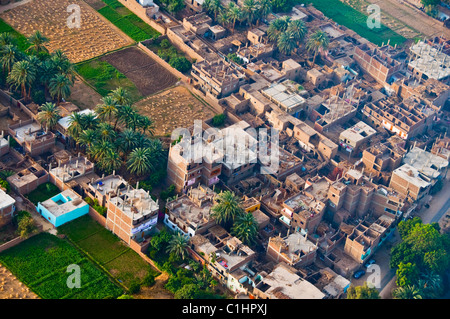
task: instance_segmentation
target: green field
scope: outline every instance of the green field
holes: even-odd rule
[[[352,30],[373,43],[379,45],[386,43],[389,39],[391,46],[395,44],[400,45],[406,41],[407,39],[382,24],[380,28],[370,29],[367,25],[367,16],[362,13],[343,3],[339,0],[302,0],[297,3],[312,4],[317,9],[324,13],[324,15],[331,19],[335,22],[344,26]]]
[[[95,59],[77,64],[76,68],[78,73],[90,84],[91,84],[100,95],[105,96],[113,90],[119,87],[122,87],[128,91],[133,102],[140,100],[143,96],[139,92],[137,88],[129,79],[110,64],[97,58]]]
[[[100,270],[88,259],[74,247],[66,241],[48,233],[41,233],[31,238],[12,248],[0,253],[0,262],[4,265],[21,281],[40,297],[46,299],[93,299],[116,298],[124,292],[122,288],[112,282],[105,273]],[[80,267],[81,288],[68,288],[67,281],[72,272],[67,272],[68,266],[74,264]]]
[[[0,33],[6,32],[10,33],[15,37],[17,42],[17,46],[21,51],[25,51],[31,44],[28,42],[26,37],[11,27],[11,26],[1,19],[0,20]]]
[[[158,32],[125,7],[117,0],[103,0],[107,5],[97,11],[102,15],[126,34],[135,41],[138,42],[146,40],[152,38],[156,38],[161,34]]]
[[[39,202],[43,202],[48,199],[60,193],[61,192],[58,188],[58,187],[53,184],[49,182],[48,182],[38,186],[35,190],[26,195],[25,196],[35,205],[39,204],[37,203]]]
[[[85,215],[77,219],[58,228],[58,232],[64,234],[74,242],[81,250],[94,259],[114,277],[126,287],[130,287],[131,282],[140,282],[146,275],[150,273],[155,276],[159,273],[130,248],[117,237],[108,230],[100,225],[89,216]]]

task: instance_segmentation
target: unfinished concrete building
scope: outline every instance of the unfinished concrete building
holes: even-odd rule
[[[443,52],[444,47],[444,43],[432,43],[425,41],[420,41],[410,46],[410,52],[411,56],[408,65],[408,70],[412,72],[413,76],[419,79],[423,78],[424,80],[431,78],[447,83],[450,77],[450,58],[447,53]]]
[[[353,230],[351,234],[347,236],[344,248],[344,252],[358,262],[362,264],[367,260],[386,239],[394,229],[395,221],[393,218],[386,215],[383,215],[373,222],[368,219],[361,221]]]
[[[376,217],[386,214],[390,214],[394,218],[401,215],[404,209],[404,205],[406,200],[406,196],[400,194],[393,189],[372,183],[370,179],[358,171],[351,169],[344,173],[344,175],[332,183],[328,191],[329,210],[334,213],[333,220],[338,226],[341,222],[345,222],[349,217],[356,218],[363,218],[370,214]]]
[[[380,142],[368,148],[363,151],[362,162],[365,168],[365,171],[373,177],[376,182],[380,182],[386,186],[389,182],[392,171],[401,165],[403,157],[406,153],[405,147],[406,141],[395,134],[384,142]]]
[[[21,121],[8,127],[8,132],[10,136],[12,136],[23,149],[32,156],[37,156],[50,151],[54,147],[56,138],[52,132],[43,130],[40,124],[36,122],[32,119],[25,121]]]
[[[417,147],[413,147],[403,158],[403,162],[410,165],[414,167],[418,170],[422,177],[429,181],[433,186],[437,180],[444,179],[446,178],[447,170],[448,172],[449,161],[446,159]]]
[[[432,126],[436,111],[414,95],[409,97],[410,98],[403,100],[400,104],[391,99],[384,99],[371,103],[365,104],[362,110],[363,115],[374,125],[383,127],[389,131],[395,133],[405,140],[414,137],[427,131]]]
[[[94,173],[94,164],[85,157],[81,156],[73,158],[70,156],[68,160],[64,162],[59,161],[58,166],[53,168],[50,163],[49,169],[50,181],[58,187],[62,191],[69,188],[76,188],[77,183],[70,183],[81,177],[89,175]],[[75,190],[80,191],[79,188]]]
[[[194,85],[198,85],[199,89],[206,93],[210,94],[215,98],[219,99],[239,91],[240,86],[246,83],[246,79],[245,74],[232,67],[229,63],[221,59],[218,59],[214,61],[205,61],[194,63],[192,66],[191,75],[194,81]]]
[[[49,175],[45,169],[36,163],[29,167],[20,171],[13,175],[8,177],[7,180],[13,190],[22,195],[28,194],[34,190],[40,185],[49,181]]]
[[[403,52],[388,45],[380,47],[370,43],[365,43],[355,48],[353,57],[363,71],[367,73],[378,82],[383,84],[388,82],[393,74],[401,70],[402,68],[402,63],[395,59]]]
[[[215,224],[214,219],[210,217],[211,213],[211,209],[214,204],[215,192],[209,188],[202,185],[197,186],[199,187],[189,189],[187,193],[166,203],[166,211],[164,219],[164,223],[172,230],[183,233],[184,235],[192,237],[196,234],[204,233],[207,229]]]
[[[268,243],[266,252],[267,256],[276,262],[284,262],[290,266],[297,268],[298,267],[303,267],[311,264],[315,261],[316,257],[317,245],[307,239],[307,237],[298,232],[294,232],[282,238],[281,236],[271,237]]]
[[[371,127],[362,121],[361,121],[356,124],[348,129],[341,132],[339,139],[339,144],[344,150],[348,152],[352,152],[356,153],[360,151],[362,145],[373,137],[377,133],[376,130]]]

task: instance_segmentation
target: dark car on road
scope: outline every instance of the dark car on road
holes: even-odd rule
[[[374,265],[376,261],[375,260],[375,259],[370,259],[365,265],[366,268],[369,268],[373,263]]]
[[[355,272],[353,276],[355,279],[358,279],[362,277],[366,272],[364,270],[360,270],[356,272]]]

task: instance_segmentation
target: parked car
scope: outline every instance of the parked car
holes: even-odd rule
[[[353,276],[355,279],[358,279],[362,277],[366,272],[364,270],[360,270],[356,272],[355,272]]]
[[[377,261],[374,260],[376,259],[370,259],[365,265],[366,268],[368,268]]]

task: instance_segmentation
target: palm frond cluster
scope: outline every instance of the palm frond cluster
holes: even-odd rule
[[[59,104],[61,100],[70,96],[72,87],[75,80],[75,70],[73,65],[63,51],[59,50],[49,53],[45,45],[49,40],[40,31],[36,31],[28,39],[30,46],[25,52],[18,48],[16,39],[9,33],[0,33],[0,64],[2,68],[2,73],[6,80],[6,84],[15,90],[19,90],[22,97],[28,102],[32,99],[32,92],[37,93],[44,92],[36,103],[40,104],[45,102],[47,94]]]
[[[108,173],[120,169],[123,165],[131,173],[140,177],[158,169],[164,158],[164,150],[159,139],[148,138],[147,133],[152,135],[153,123],[151,119],[138,113],[137,109],[132,106],[128,92],[124,89],[119,87],[103,98],[102,103],[97,106],[94,113],[83,114],[79,113],[70,114],[68,134],[78,145],[85,149],[90,158],[94,161],[100,169]]]
[[[244,211],[240,198],[230,191],[225,191],[218,194],[215,199],[216,203],[212,208],[212,212],[211,216],[220,224],[227,228],[231,229],[231,234],[239,239],[245,244],[249,245],[254,244],[258,233],[258,225],[253,215]]]

